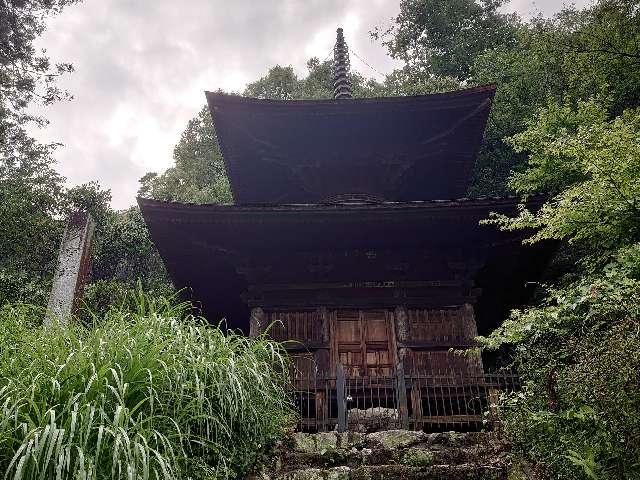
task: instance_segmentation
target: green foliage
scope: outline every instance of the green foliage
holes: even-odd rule
[[[498,87],[481,152],[478,159],[471,191],[472,195],[503,194],[507,192],[507,179],[512,169],[522,169],[526,156],[515,151],[505,139],[525,130],[538,109],[551,101],[559,103],[585,101],[594,96],[606,96],[610,99],[607,105],[609,115],[616,115],[626,108],[640,106],[640,64],[637,46],[640,39],[640,11],[637,0],[602,0],[582,11],[570,6],[551,19],[537,18],[518,27],[515,43],[485,50],[475,57],[471,68],[470,82],[477,84],[495,83]]]
[[[27,128],[35,126],[44,127],[47,122],[43,117],[32,114],[32,107],[46,105],[69,98],[69,94],[56,86],[58,77],[74,70],[69,63],[52,64],[44,51],[37,51],[32,44],[44,30],[48,19],[61,12],[64,7],[76,3],[76,0],[36,0],[22,1],[0,0],[0,109],[0,305],[13,301],[27,301],[45,305],[64,225],[61,218],[72,209],[94,202],[95,205],[108,202],[108,192],[101,192],[96,184],[90,184],[67,191],[64,187],[64,178],[55,171],[52,154],[58,144],[41,144],[28,134]]]
[[[520,453],[548,465],[556,478],[636,478],[640,473],[640,418],[637,414],[640,408],[640,243],[623,250],[600,274],[588,275],[564,288],[549,289],[547,299],[542,305],[514,312],[502,326],[483,341],[488,348],[496,348],[505,344],[512,345],[515,362],[525,381],[526,389],[509,397],[504,408],[506,430]],[[550,407],[549,375],[555,376],[556,410]]]
[[[243,96],[266,99],[290,100],[305,99],[324,99],[333,98],[334,92],[333,65],[332,61],[320,62],[318,58],[314,57],[307,62],[308,75],[304,78],[298,78],[291,66],[287,67],[276,66],[269,69],[267,75],[254,82],[248,84],[243,94]],[[372,96],[381,87],[373,80],[366,80],[361,74],[351,71],[349,77],[354,98]]]
[[[380,85],[374,87],[373,92],[376,96],[389,96],[422,95],[432,93],[455,91],[463,87],[460,81],[454,77],[433,75],[429,71],[421,70],[415,67],[407,66],[395,70],[386,76],[384,82]]]
[[[436,76],[453,77],[463,80],[468,78],[471,66],[475,57],[484,51],[499,46],[511,46],[514,42],[517,17],[500,13],[499,8],[504,2],[500,0],[452,0],[445,2],[437,0],[401,0],[400,5],[400,12],[391,28],[386,32],[374,31],[374,38],[382,38],[392,57],[400,59],[413,66],[426,69]]]
[[[51,152],[55,145],[44,145],[37,142],[27,134],[25,127],[32,123],[41,126],[46,124],[46,120],[29,112],[28,108],[35,103],[47,105],[69,97],[66,92],[57,87],[56,82],[59,76],[72,71],[73,67],[67,63],[52,64],[44,51],[37,52],[33,45],[35,39],[44,32],[48,18],[61,12],[64,7],[77,2],[77,0],[34,0],[24,1],[0,0],[0,80],[0,163],[22,163],[28,160],[49,161]]]
[[[62,177],[52,169],[51,154],[56,145],[42,145],[27,134],[25,127],[32,122],[42,126],[46,123],[44,119],[28,113],[27,109],[35,102],[50,104],[65,97],[64,92],[57,88],[55,83],[58,76],[71,70],[69,63],[52,66],[45,52],[37,52],[32,45],[34,41],[44,30],[47,17],[59,13],[64,6],[75,2],[66,0],[17,2],[0,0],[0,107],[0,230],[2,237],[0,244],[0,268],[9,268],[25,272],[36,270],[46,270],[51,251],[50,245],[60,231],[56,221],[52,218],[62,194]],[[24,242],[25,238],[32,238],[33,242]]]
[[[138,292],[143,291],[151,298],[177,298],[178,294],[169,282],[159,282],[151,286],[144,286],[142,281],[139,277],[136,282],[111,279],[95,280],[85,286],[80,307],[77,315],[81,321],[88,322],[97,315],[105,315],[109,310],[116,308],[122,311],[136,311],[137,307],[136,301]]]
[[[302,84],[294,72],[292,66],[284,67],[277,65],[269,69],[267,75],[247,85],[244,95],[250,97],[269,99],[290,100],[300,97]]]
[[[73,187],[65,191],[64,198],[62,202],[61,209],[63,213],[68,214],[74,211],[80,210],[89,212],[95,222],[99,225],[103,223],[111,212],[110,203],[112,198],[110,190],[102,190],[98,182],[94,181]]]
[[[0,305],[10,302],[29,302],[41,306],[46,305],[51,286],[51,281],[49,277],[34,276],[32,272],[23,269],[9,268],[0,268]]]
[[[0,269],[6,272],[15,272],[16,276],[35,278],[51,272],[59,239],[62,233],[62,226],[56,216],[59,212],[59,206],[64,199],[63,180],[53,169],[48,154],[41,153],[25,156],[15,154],[0,157]],[[8,297],[0,298],[0,303],[4,302]]]
[[[521,455],[547,466],[553,478],[568,479],[591,478],[637,478],[640,474],[640,374],[640,217],[638,209],[640,194],[640,109],[629,108],[612,118],[612,94],[585,101],[569,96],[564,102],[549,100],[527,124],[527,129],[507,140],[517,154],[528,155],[526,169],[511,174],[509,186],[524,196],[541,191],[550,193],[541,208],[532,212],[523,206],[515,217],[495,215],[488,221],[505,230],[526,230],[532,233],[526,241],[532,243],[551,239],[566,241],[576,265],[556,286],[546,287],[544,300],[538,305],[514,312],[495,332],[480,341],[489,349],[511,347],[514,363],[526,382],[524,390],[509,397],[504,406],[506,431]]]
[[[42,311],[23,304],[3,306],[0,310],[0,472],[13,479],[128,478],[137,479],[236,478],[251,466],[260,449],[279,435],[288,418],[289,410],[284,390],[285,359],[279,346],[264,339],[250,339],[232,332],[226,333],[184,313],[187,306],[140,295],[133,310],[115,308],[85,327],[75,323],[70,329],[42,328]]]
[[[640,240],[640,109],[629,110],[608,122],[606,109],[595,101],[579,102],[575,109],[569,105],[548,105],[529,124],[529,129],[510,140],[518,152],[530,151],[527,170],[512,175],[510,185],[519,193],[527,195],[537,191],[550,191],[553,195],[535,214],[523,208],[517,218],[494,215],[494,221],[504,229],[534,228],[535,232],[528,241],[533,242],[545,239],[563,239],[586,242],[597,255]]]
[[[161,259],[154,245],[149,236],[148,230],[138,206],[129,209],[121,211],[109,211],[101,223],[97,225],[93,250],[93,260],[92,277],[93,281],[104,280],[112,280],[125,283],[132,286],[139,280],[144,289],[165,289],[169,282],[167,274]]]

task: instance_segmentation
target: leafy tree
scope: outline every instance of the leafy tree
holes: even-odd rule
[[[154,288],[161,289],[169,284],[165,269],[157,251],[149,236],[145,222],[137,206],[120,212],[109,211],[102,222],[98,224],[94,246],[94,256],[92,274],[92,281],[109,280],[115,280],[126,284],[132,287],[140,280],[143,288],[148,289]]]
[[[328,60],[321,63],[318,58],[314,57],[307,62],[307,76],[301,79],[296,76],[291,66],[285,67],[276,66],[269,69],[267,75],[248,85],[243,93],[243,96],[259,98],[284,100],[333,98],[334,92],[334,76],[333,62]],[[380,87],[374,80],[368,80],[356,71],[349,72],[349,77],[354,98],[373,96]]]
[[[640,246],[636,244],[621,251],[601,272],[588,274],[562,288],[547,288],[547,299],[537,306],[513,312],[508,320],[484,342],[488,347],[511,346],[515,363],[525,383],[522,391],[503,398],[501,409],[504,415],[506,434],[513,444],[515,453],[546,468],[549,479],[630,479],[639,477],[640,439],[640,396],[638,386],[640,382]]]
[[[640,109],[629,109],[609,120],[610,106],[595,100],[559,103],[551,102],[529,121],[527,129],[508,140],[516,151],[528,154],[527,168],[510,176],[510,186],[518,193],[526,196],[541,189],[551,194],[540,210],[530,211],[522,206],[517,216],[493,215],[490,221],[505,230],[524,229],[534,231],[527,241],[533,243],[551,239],[581,245],[578,267],[555,287],[546,287],[546,297],[541,304],[514,312],[504,324],[483,341],[489,349],[512,345],[515,362],[526,383],[524,391],[508,398],[505,404],[507,431],[521,453],[548,466],[554,478],[634,478],[639,475],[640,429],[637,412],[640,407],[639,373],[640,345],[640,211]]]
[[[535,213],[523,209],[518,217],[494,216],[495,221],[504,229],[534,228],[535,232],[527,241],[534,242],[546,239],[554,239],[586,242],[600,259],[604,252],[615,252],[618,248],[640,241],[640,109],[630,110],[608,122],[606,109],[595,101],[579,102],[575,110],[570,106],[553,104],[545,108],[530,122],[528,130],[514,136],[510,141],[518,152],[529,151],[528,169],[511,175],[510,186],[520,194],[528,195],[536,191],[549,191],[555,195]]]
[[[205,105],[196,117],[189,121],[187,126],[174,150],[175,165],[160,175],[152,172],[148,173],[140,180],[141,186],[139,190],[140,196],[170,201],[180,201],[198,203],[227,203],[231,201],[231,195],[223,161],[216,137],[215,129],[208,110]]]
[[[430,74],[424,71],[416,71],[415,67],[406,66],[400,69],[396,69],[386,76],[382,84],[374,88],[375,93],[379,96],[390,96],[421,95],[433,93],[453,91],[461,88],[463,84],[457,79],[450,76],[439,76]]]
[[[151,238],[139,208],[135,206],[122,211],[105,210],[97,224],[92,251],[92,268],[90,282],[84,290],[82,307],[79,314],[82,319],[88,320],[94,316],[104,314],[115,305],[120,305],[137,292],[143,291],[152,296],[172,296],[175,292],[163,262]]]
[[[81,318],[88,320],[93,316],[106,313],[112,305],[118,305],[139,288],[152,295],[172,295],[174,291],[163,263],[150,237],[138,206],[121,211],[115,211],[110,207],[111,195],[110,191],[101,189],[97,182],[91,182],[66,190],[59,209],[66,214],[79,209],[87,211],[91,214],[96,224],[96,228],[92,244],[92,262],[89,282],[84,291]]]
[[[90,213],[97,224],[101,224],[111,212],[110,203],[112,198],[110,190],[103,190],[97,181],[91,181],[91,182],[76,186],[66,190],[61,206],[61,210],[67,213],[78,210],[86,211]]]
[[[503,14],[499,10],[504,0],[452,0],[445,2],[438,0],[401,0],[400,5],[400,12],[391,28],[385,31],[376,28],[373,33],[374,38],[383,40],[393,58],[402,60],[416,71],[424,70],[430,75],[453,77],[464,80],[469,78],[471,67],[476,56],[485,51],[500,46],[511,46],[515,44],[518,16]]]
[[[247,85],[244,94],[245,96],[266,99],[292,100],[290,99],[300,98],[301,94],[301,83],[293,70],[292,66],[284,67],[277,65],[269,69],[267,75]]]
[[[571,91],[576,91],[581,99],[586,99],[588,96],[605,92],[610,96],[609,112],[614,115],[620,114],[625,108],[640,106],[640,2],[636,0],[600,0],[591,7],[583,10],[566,9],[558,15],[558,22],[563,32],[567,32],[566,38],[557,40],[554,47],[565,55],[567,67],[567,83]]]
[[[512,170],[522,168],[526,157],[514,149],[505,139],[525,129],[528,121],[551,99],[557,102],[586,100],[595,95],[608,97],[608,115],[617,115],[625,108],[640,105],[640,65],[637,48],[640,37],[640,17],[637,0],[602,0],[589,8],[579,10],[574,7],[567,8],[551,19],[537,18],[518,29],[515,45],[503,46],[484,51],[475,58],[471,70],[471,81],[477,84],[496,83],[498,87],[483,146],[478,159],[472,190],[473,195],[502,194],[507,192],[507,178]]]
[[[47,19],[77,0],[36,0],[24,1],[0,0],[0,278],[0,304],[12,300],[43,302],[49,287],[48,278],[53,268],[62,228],[59,218],[64,197],[63,178],[53,168],[52,153],[57,144],[41,144],[27,133],[28,125],[44,126],[47,122],[43,117],[31,114],[29,108],[36,104],[45,105],[67,98],[68,94],[56,86],[58,76],[73,70],[69,63],[52,64],[44,51],[38,53],[33,45],[35,39],[44,31]]]
[[[566,99],[583,100],[606,93],[611,98],[609,114],[619,114],[624,108],[639,105],[640,65],[637,48],[640,38],[640,11],[637,0],[601,0],[589,8],[577,9],[571,5],[550,19],[539,17],[525,23],[514,15],[506,15],[500,12],[501,1],[457,0],[449,3],[432,0],[408,0],[401,2],[401,10],[392,27],[388,31],[375,30],[373,37],[382,39],[392,56],[405,61],[405,67],[389,75],[386,84],[396,77],[405,79],[403,88],[387,90],[391,94],[428,93],[433,84],[442,84],[439,77],[453,77],[466,85],[495,83],[498,87],[483,145],[478,159],[470,192],[471,196],[508,194],[507,179],[512,170],[522,168],[526,157],[518,153],[504,139],[526,129],[526,122],[551,98],[560,102]]]
[[[78,2],[78,0],[0,0],[0,70],[0,125],[1,153],[3,158],[13,158],[20,155],[27,158],[34,155],[42,156],[48,154],[50,146],[42,146],[33,141],[25,132],[24,128],[27,123],[34,122],[41,125],[46,123],[46,119],[28,113],[27,108],[35,101],[47,105],[68,97],[66,92],[57,87],[56,80],[61,75],[72,71],[73,67],[68,63],[60,63],[53,65],[44,51],[37,52],[33,45],[36,38],[42,34],[46,27],[46,18],[59,13],[66,6]]]
[[[333,93],[334,71],[332,61],[327,61],[321,62],[318,58],[314,57],[307,61],[308,76],[299,81],[301,85],[299,98],[318,99],[333,98]],[[352,74],[350,80],[352,84],[352,90],[355,85],[355,89],[359,91],[363,82],[362,77],[356,76]],[[245,95],[251,96],[248,91],[245,91]]]

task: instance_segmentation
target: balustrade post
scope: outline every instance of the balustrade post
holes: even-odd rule
[[[347,419],[345,377],[343,364],[339,363],[336,366],[336,388],[337,406],[338,422],[337,429],[339,433],[345,432],[347,429]]]

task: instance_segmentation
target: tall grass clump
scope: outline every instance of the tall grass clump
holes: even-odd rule
[[[0,474],[7,479],[218,479],[233,478],[243,473],[256,459],[261,448],[279,435],[290,418],[285,389],[286,358],[279,346],[263,338],[250,339],[235,333],[226,333],[187,313],[187,306],[154,301],[140,294],[135,309],[115,308],[89,325],[75,324],[68,328],[42,326],[42,312],[26,305],[6,305],[0,309]]]

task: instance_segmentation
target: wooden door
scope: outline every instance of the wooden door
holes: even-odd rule
[[[335,361],[342,363],[345,369],[345,375],[351,377],[374,376],[388,376],[392,375],[395,356],[395,341],[393,333],[393,313],[385,310],[339,310],[335,312],[335,323],[333,344]]]
[[[394,356],[394,352],[395,343],[393,340],[393,313],[383,310],[365,310],[360,313],[364,330],[363,340],[366,374],[368,376],[382,376],[387,377],[393,375]]]
[[[362,344],[363,332],[363,328],[359,310],[338,310],[335,315],[336,323],[334,344],[336,352],[334,356],[337,362],[343,363],[345,375],[349,377],[357,377],[364,376],[364,361]]]

